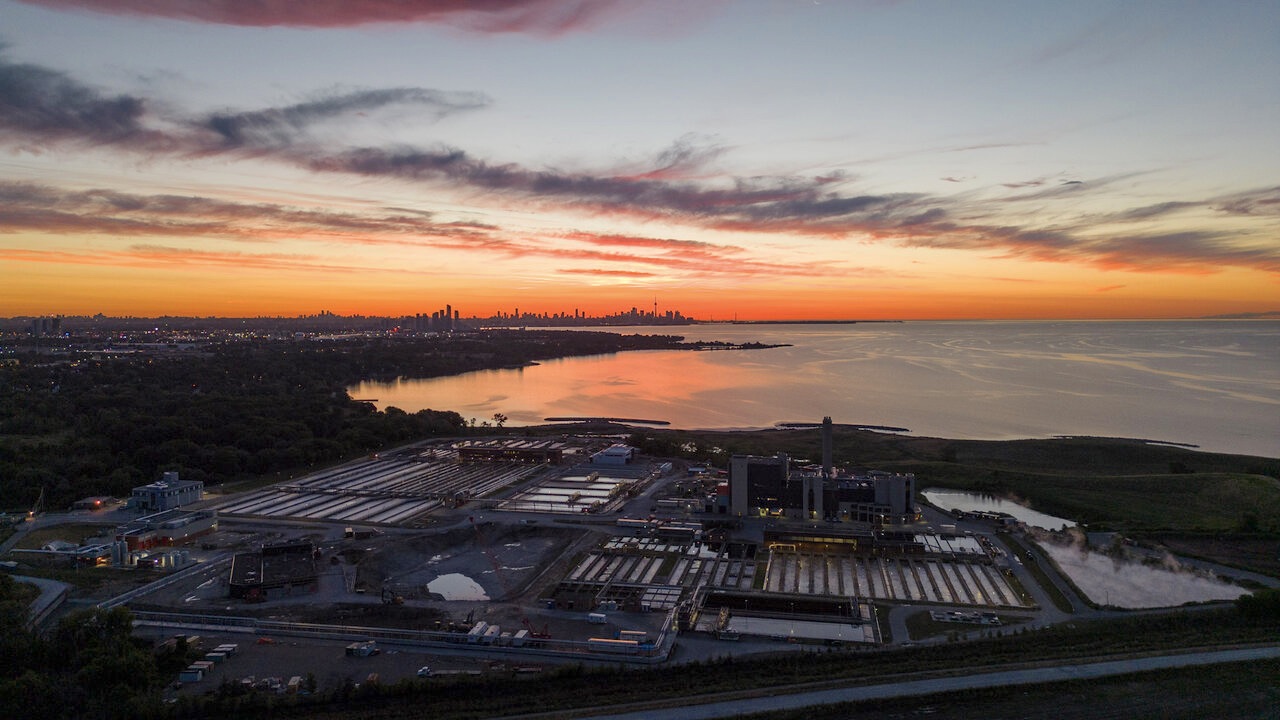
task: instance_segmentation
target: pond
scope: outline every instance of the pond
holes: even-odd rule
[[[1053,530],[1076,526],[1073,521],[1038,512],[1016,502],[992,495],[953,490],[926,490],[922,494],[932,505],[944,510],[958,509],[967,512],[1003,512],[1030,526]]]

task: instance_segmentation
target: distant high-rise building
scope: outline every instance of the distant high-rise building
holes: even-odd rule
[[[32,319],[31,330],[32,337],[42,337],[55,336],[61,334],[62,316],[55,317],[45,317]]]

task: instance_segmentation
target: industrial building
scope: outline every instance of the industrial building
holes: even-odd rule
[[[179,545],[206,534],[216,531],[218,526],[218,516],[215,510],[193,511],[184,511],[177,509],[171,509],[138,518],[118,528],[115,536],[116,542],[124,542],[129,551],[145,550],[156,546]]]
[[[543,463],[560,463],[563,459],[565,444],[554,440],[495,439],[485,440],[464,441],[457,444],[456,449],[459,461]]]
[[[71,510],[96,510],[112,506],[118,502],[115,498],[108,496],[90,496],[73,502],[71,506]]]
[[[203,497],[204,483],[199,481],[181,481],[176,471],[164,472],[162,480],[145,485],[134,487],[129,502],[129,507],[146,512],[159,512],[176,508],[200,501]]]
[[[607,448],[591,455],[590,461],[592,465],[615,466],[621,466],[626,465],[632,462],[634,455],[634,449],[624,444],[613,444]]]
[[[823,422],[823,461],[821,467],[793,468],[789,457],[783,453],[773,456],[734,455],[730,460],[727,503],[719,497],[714,500],[718,512],[727,512],[735,516],[766,515],[803,519],[821,519],[851,521],[880,525],[910,522],[916,518],[914,475],[874,471],[857,472],[834,468],[831,457],[831,420],[828,416]]]

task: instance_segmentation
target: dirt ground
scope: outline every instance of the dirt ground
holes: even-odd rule
[[[613,613],[604,625],[587,623],[586,612],[549,608],[538,599],[568,572],[580,552],[599,543],[599,536],[582,528],[498,523],[472,528],[468,523],[447,531],[394,532],[358,539],[316,538],[322,551],[319,581],[310,587],[271,591],[266,602],[250,603],[227,597],[228,564],[156,592],[134,605],[139,608],[255,617],[282,621],[430,630],[482,620],[513,632],[525,627],[562,639],[582,640],[602,635],[612,637],[621,629],[643,629],[657,633],[665,614]],[[275,677],[286,683],[290,677],[312,674],[320,688],[365,681],[374,672],[384,684],[415,676],[419,668],[512,673],[514,667],[544,667],[555,663],[554,659],[505,652],[498,648],[416,648],[380,641],[381,654],[363,659],[344,655],[348,640],[326,640],[264,635],[270,641],[259,645],[258,636],[235,632],[211,634],[185,629],[184,634],[200,634],[205,649],[227,642],[239,643],[240,653],[220,664],[201,682],[188,684],[176,692],[199,693],[215,690],[224,680]],[[474,579],[490,599],[446,600],[426,589],[427,582],[454,572]],[[141,632],[159,640],[180,631],[173,628],[147,628]],[[367,588],[362,594],[354,591],[358,580]],[[403,603],[389,601],[393,593],[403,598]]]
[[[266,602],[251,603],[228,597],[229,564],[206,570],[131,603],[136,609],[255,617],[269,620],[369,627],[433,630],[467,626],[481,620],[513,633],[523,628],[549,633],[553,638],[579,640],[615,634],[620,629],[642,629],[657,633],[663,614],[617,613],[604,626],[587,623],[585,610],[549,609],[543,599],[573,566],[579,554],[599,543],[601,535],[581,527],[476,522],[460,524],[451,529],[432,531],[392,531],[358,539],[345,539],[314,530],[292,534],[313,540],[321,550],[318,581],[312,585],[268,591]],[[464,576],[477,584],[484,596],[464,599],[446,599],[426,586],[437,578],[449,575]],[[214,540],[221,552],[263,540],[261,534],[229,524]]]

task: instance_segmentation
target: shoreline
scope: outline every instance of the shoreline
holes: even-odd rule
[[[1208,450],[1196,444],[1136,437],[1089,435],[1064,435],[985,437],[955,437],[940,435],[917,435],[907,428],[883,425],[852,423],[833,423],[834,429],[866,432],[887,437],[899,437],[910,440],[968,443],[1082,442],[1119,443],[1165,448],[1199,454],[1247,457],[1280,462],[1280,455],[1276,457],[1246,453]],[[710,433],[743,434],[816,430],[821,428],[821,422],[782,422],[767,426],[716,427],[674,427],[670,421],[585,416],[581,417],[548,417],[542,423],[523,425],[506,424],[506,429],[519,429],[561,431],[575,424],[587,426],[581,429],[585,432],[616,433],[626,430],[652,430],[676,433]]]

